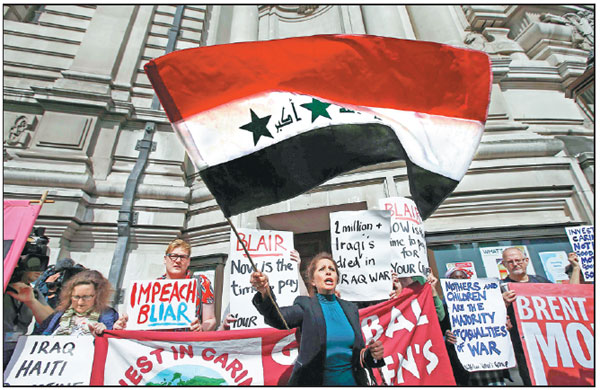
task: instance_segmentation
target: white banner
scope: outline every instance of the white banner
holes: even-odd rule
[[[171,329],[189,327],[191,322],[196,318],[197,290],[197,278],[189,279],[162,279],[146,281],[131,281],[128,293],[128,302],[126,306],[126,311],[129,317],[127,325],[127,330],[146,330]]]
[[[340,278],[337,288],[343,299],[353,301],[369,301],[389,298],[392,285],[391,281],[390,244],[390,212],[382,210],[367,210],[363,211],[346,211],[330,213],[331,243],[333,257],[337,264],[340,272]]]
[[[594,281],[594,261],[595,257],[594,236],[594,225],[586,225],[588,226],[570,227],[566,227],[565,229],[570,241],[572,247],[575,253],[576,252],[579,259],[581,269],[585,281]]]
[[[486,272],[488,278],[498,278],[502,280],[508,276],[508,272],[502,263],[502,252],[506,249],[512,246],[497,246],[495,247],[488,247],[480,248],[481,255]],[[521,250],[524,254],[524,256],[530,259],[527,266],[526,272],[530,275],[535,275],[535,271],[526,246],[516,245],[515,247]]]
[[[294,248],[292,232],[248,229],[237,229],[258,270],[266,274],[280,306],[291,305],[299,294],[298,273],[298,264],[290,259],[290,251]],[[238,320],[230,324],[232,329],[244,329],[269,327],[264,322],[263,318],[254,307],[251,301],[256,291],[250,284],[250,276],[253,271],[251,264],[246,255],[241,244],[232,231],[230,238],[230,252],[226,272],[230,272],[230,312]]]
[[[400,276],[427,276],[429,271],[423,222],[415,204],[411,199],[400,197],[393,197],[379,200],[379,208],[385,210],[391,210],[391,228],[390,243],[392,251],[392,269]]]
[[[37,385],[46,386],[73,386],[80,385],[89,386],[94,352],[93,336],[21,336],[18,341],[13,355],[4,373],[4,383],[13,386],[22,385],[33,386]]]
[[[515,361],[512,343],[506,325],[506,309],[501,293],[498,279],[486,278],[480,278],[475,280],[459,279],[440,279],[447,306],[452,331],[457,339],[455,346],[459,359],[466,370],[471,371],[484,371],[510,368],[515,366]]]
[[[263,372],[261,356],[257,351],[261,351],[261,338],[238,340],[230,340],[208,341],[196,343],[167,341],[135,340],[109,338],[104,373],[104,385],[115,385],[209,386],[226,386],[246,384],[263,385]]]

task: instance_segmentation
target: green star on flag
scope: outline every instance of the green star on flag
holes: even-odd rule
[[[270,119],[271,115],[266,116],[260,119],[251,108],[250,110],[251,116],[251,122],[247,123],[239,128],[245,130],[252,132],[254,137],[254,145],[256,146],[261,136],[273,138],[273,137],[270,133],[266,127]]]
[[[312,114],[311,121],[312,124],[320,115],[326,118],[331,119],[330,115],[328,114],[327,109],[330,105],[330,103],[325,103],[313,98],[311,103],[300,104],[302,107],[311,111]]]

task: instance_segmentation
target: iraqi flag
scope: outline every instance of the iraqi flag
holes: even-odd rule
[[[423,219],[427,218],[454,189],[467,171],[483,133],[491,87],[490,61],[486,53],[434,43],[363,35],[323,35],[267,41],[247,42],[196,48],[174,52],[150,61],[145,66],[145,70],[174,128],[208,188],[227,217],[294,197],[340,174],[366,165],[402,159],[406,161],[410,191]]]

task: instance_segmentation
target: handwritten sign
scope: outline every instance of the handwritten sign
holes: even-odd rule
[[[391,286],[390,212],[382,210],[366,210],[364,211],[343,211],[330,214],[331,237],[332,255],[338,266],[340,273],[337,289],[344,299],[352,301],[369,301],[389,298]]]
[[[93,336],[20,336],[15,351],[4,373],[4,383],[15,386],[19,385],[66,386],[73,386],[80,385],[89,386],[94,352]]]
[[[391,228],[390,243],[392,251],[392,260],[391,265],[394,272],[401,276],[427,276],[429,271],[423,222],[418,211],[417,207],[413,201],[407,198],[399,197],[379,199],[379,208],[385,210],[391,210]]]
[[[579,259],[581,269],[585,281],[594,281],[594,260],[595,256],[594,237],[594,225],[585,225],[587,226],[571,227],[566,227],[565,229],[570,241],[572,248],[576,252]]]
[[[298,264],[290,259],[290,252],[293,248],[293,232],[281,231],[246,229],[237,229],[258,270],[264,273],[268,276],[270,284],[277,299],[277,303],[281,306],[291,305],[298,294]],[[262,328],[267,327],[262,316],[258,312],[252,304],[251,301],[256,291],[250,284],[250,276],[253,271],[251,264],[235,234],[231,233],[230,240],[230,252],[227,264],[227,270],[230,274],[230,308],[231,314],[238,319],[230,325],[232,329]]]
[[[569,263],[567,254],[563,251],[557,252],[540,252],[539,255],[547,277],[547,279],[554,283],[560,283],[569,284],[569,277],[565,272],[565,268]]]
[[[508,276],[508,272],[502,263],[502,252],[511,246],[497,246],[495,247],[490,247],[480,248],[480,252],[488,279],[489,278],[496,278],[503,279]],[[530,258],[528,251],[526,246],[517,245],[515,247],[521,250],[526,258]],[[529,275],[536,275],[531,261],[529,261],[526,270]]]
[[[169,329],[189,327],[191,322],[196,318],[197,290],[197,278],[190,279],[169,279],[138,281],[132,281],[129,290],[129,301],[126,309],[129,319],[127,326],[128,330],[146,330]]]
[[[511,341],[506,324],[506,309],[501,293],[498,279],[482,278],[476,280],[458,279],[441,279],[442,288],[447,304],[452,331],[458,340],[455,346],[459,359],[466,370],[471,371],[483,371],[510,368],[515,366],[515,360]]]

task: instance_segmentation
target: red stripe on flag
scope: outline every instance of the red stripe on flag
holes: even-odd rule
[[[155,59],[146,64],[145,70],[171,121],[175,122],[228,102],[268,91],[284,91],[316,96],[336,102],[355,105],[396,109],[482,121],[486,120],[491,84],[490,60],[486,53],[431,42],[395,39],[364,35],[322,35],[268,41],[246,42],[181,50]]]

